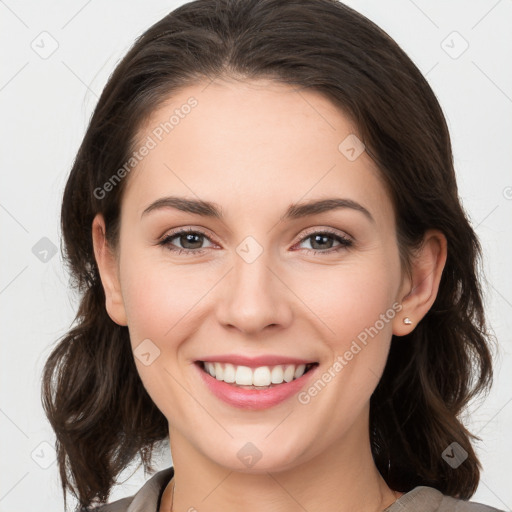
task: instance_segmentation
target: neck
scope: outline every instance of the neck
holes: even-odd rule
[[[375,466],[367,436],[362,436],[356,429],[338,442],[336,446],[328,446],[326,450],[302,463],[281,470],[245,471],[218,465],[198,451],[178,431],[170,429],[171,449],[174,468],[174,477],[166,489],[159,512],[181,511],[222,512],[233,512],[237,511],[256,512],[263,510],[270,512],[295,512],[299,509],[315,512],[330,510],[334,512],[380,512],[393,503],[400,495],[389,488]]]

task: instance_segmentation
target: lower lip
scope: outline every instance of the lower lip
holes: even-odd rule
[[[257,389],[241,388],[216,379],[202,369],[201,363],[196,363],[195,366],[199,372],[201,377],[212,393],[221,400],[235,407],[246,409],[257,410],[269,408],[283,402],[297,393],[302,389],[316,371],[318,367],[318,364],[312,368],[306,373],[299,378],[268,388],[259,390]]]

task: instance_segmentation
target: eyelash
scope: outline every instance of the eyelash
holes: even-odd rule
[[[211,241],[207,235],[201,231],[192,229],[185,229],[172,232],[164,236],[158,244],[177,254],[194,255],[199,255],[204,253],[207,249],[185,249],[173,247],[171,243],[171,240],[180,236],[188,234],[194,234],[202,236]],[[353,241],[348,238],[328,229],[325,229],[321,231],[313,231],[306,234],[298,243],[301,243],[315,235],[329,235],[341,244],[337,247],[326,250],[312,249],[302,249],[309,253],[314,253],[315,255],[336,253],[353,245]]]

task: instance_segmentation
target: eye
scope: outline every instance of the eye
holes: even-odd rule
[[[308,241],[311,248],[304,249],[309,253],[322,254],[331,254],[334,252],[338,252],[352,246],[354,241],[336,232],[329,230],[324,230],[322,231],[315,231],[302,238],[299,244]],[[338,242],[338,246],[332,246],[333,241]]]
[[[158,244],[165,247],[169,250],[179,254],[183,253],[191,255],[192,254],[196,255],[201,254],[206,250],[200,246],[203,244],[203,239],[210,240],[203,232],[189,228],[175,231],[166,235]],[[182,246],[177,248],[172,242],[175,238]]]

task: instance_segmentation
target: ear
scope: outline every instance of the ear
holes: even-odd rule
[[[399,336],[409,334],[427,313],[436,299],[442,274],[447,258],[447,242],[443,233],[438,230],[428,230],[424,236],[422,244],[413,257],[411,263],[411,274],[405,279],[398,298],[403,308],[399,315],[395,316],[393,323],[393,334]],[[404,318],[410,318],[411,324],[404,324]]]
[[[92,225],[92,234],[94,253],[100,276],[104,290],[106,299],[106,310],[112,320],[119,325],[126,326],[127,322],[126,315],[120,284],[117,260],[106,239],[106,232],[104,219],[101,214],[97,214],[94,219]]]

